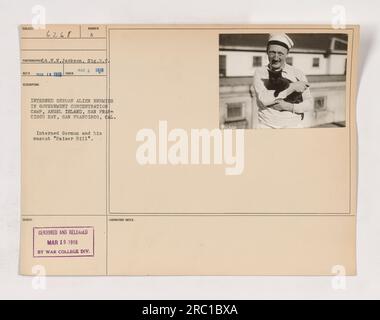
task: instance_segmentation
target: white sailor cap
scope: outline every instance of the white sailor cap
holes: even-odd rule
[[[283,33],[279,33],[277,34],[270,34],[268,42],[268,45],[272,44],[276,44],[281,45],[285,47],[289,50],[290,49],[294,46],[294,44],[292,40],[287,34]]]

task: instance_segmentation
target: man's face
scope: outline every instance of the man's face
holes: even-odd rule
[[[271,44],[270,46],[269,44],[267,55],[268,53],[268,57],[270,68],[273,70],[279,70],[283,68],[285,64],[288,51],[285,47],[281,46],[282,45]]]

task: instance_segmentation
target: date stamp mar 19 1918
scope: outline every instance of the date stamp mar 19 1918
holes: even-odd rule
[[[95,253],[94,245],[95,247],[95,236],[94,227],[86,226],[74,226],[70,227],[33,227],[33,257],[38,258],[81,257],[94,257]]]

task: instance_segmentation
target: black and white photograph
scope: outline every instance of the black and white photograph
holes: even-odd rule
[[[219,34],[219,120],[220,128],[250,129],[273,128],[337,128],[346,126],[346,85],[348,36],[344,33],[287,33],[276,32],[269,34]]]

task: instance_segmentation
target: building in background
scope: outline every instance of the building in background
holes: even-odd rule
[[[289,34],[295,44],[288,55],[287,63],[303,71],[306,75],[310,84],[310,89],[314,99],[314,111],[305,115],[304,123],[305,127],[326,126],[344,126],[346,110],[345,106],[347,57],[347,36],[343,34]],[[251,88],[254,73],[255,69],[267,64],[266,46],[269,34],[224,34],[220,36],[219,59],[220,93],[220,128],[230,127],[235,128],[255,128],[257,121],[257,109]]]

